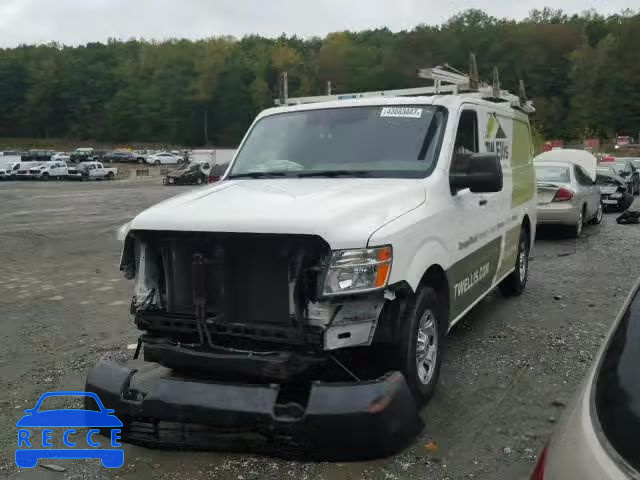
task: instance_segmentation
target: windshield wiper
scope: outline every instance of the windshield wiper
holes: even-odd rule
[[[243,173],[239,174],[229,175],[228,179],[247,178],[252,178],[256,179],[261,178],[267,178],[282,177],[287,176],[287,172],[249,172],[247,173]]]
[[[296,176],[300,178],[309,177],[327,177],[329,178],[342,176],[351,177],[370,177],[372,176],[370,171],[360,170],[323,170],[319,171],[300,172]]]

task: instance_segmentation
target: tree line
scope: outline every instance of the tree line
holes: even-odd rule
[[[325,93],[327,81],[331,81],[334,93],[422,86],[426,82],[416,77],[416,69],[446,63],[466,72],[470,51],[476,54],[481,77],[489,79],[494,65],[499,67],[502,87],[517,90],[517,81],[522,78],[539,111],[535,117],[536,128],[544,137],[574,140],[589,137],[611,138],[615,133],[636,135],[640,127],[640,14],[631,10],[607,17],[592,11],[573,16],[549,8],[532,11],[527,19],[518,21],[493,17],[479,10],[467,10],[439,26],[420,25],[409,31],[392,32],[387,29],[333,33],[323,38],[282,37],[273,39],[256,36],[162,41],[118,40],[72,47],[52,44],[0,49],[0,137],[59,138],[88,139],[113,142],[159,142],[188,145],[236,146],[256,113],[272,104],[278,93],[279,72],[288,71],[290,97]]]

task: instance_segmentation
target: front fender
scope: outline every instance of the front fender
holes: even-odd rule
[[[423,207],[419,207],[385,225],[374,233],[369,240],[369,246],[391,244],[393,248],[393,260],[389,283],[393,284],[405,281],[415,291],[427,269],[434,265],[439,265],[445,272],[451,265],[451,253],[445,242],[446,235],[434,233],[433,225],[437,225],[441,221],[447,222],[445,212],[439,214],[442,218],[438,219],[435,215],[425,216]]]
[[[445,272],[450,266],[450,255],[442,241],[436,238],[429,238],[423,243],[415,253],[406,268],[406,280],[415,292],[422,278],[427,270],[434,265],[439,265]],[[395,265],[395,257],[394,259],[394,267]]]

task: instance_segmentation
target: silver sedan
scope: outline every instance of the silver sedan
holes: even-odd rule
[[[603,216],[600,188],[581,166],[565,161],[536,161],[535,166],[537,181],[537,224],[546,224],[561,225],[570,227],[572,236],[580,237],[584,223],[600,224]]]

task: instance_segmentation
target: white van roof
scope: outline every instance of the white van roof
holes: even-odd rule
[[[535,157],[534,162],[566,162],[581,166],[595,182],[596,178],[597,158],[586,150],[566,149],[558,149],[545,152]]]

